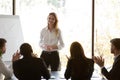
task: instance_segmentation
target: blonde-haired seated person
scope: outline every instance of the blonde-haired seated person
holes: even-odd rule
[[[49,71],[48,71],[46,66],[44,62],[41,58],[37,58],[37,57],[33,55],[33,51],[31,45],[27,43],[23,43],[20,47],[20,52],[17,51],[13,56],[13,70],[14,74],[18,80],[41,80],[42,75],[43,77],[44,78],[48,80],[50,77]],[[21,54],[22,56],[24,57],[20,58]]]
[[[94,70],[94,61],[93,60],[86,57],[84,53],[84,51],[82,45],[78,42],[74,42],[71,44],[70,51],[70,59],[68,59],[68,61],[65,73],[64,75],[66,79],[72,78],[70,79],[72,80],[90,80]]]
[[[4,62],[3,63],[2,56],[6,51],[6,42],[7,42],[4,38],[0,38],[0,80],[10,80],[11,79],[13,74],[12,69],[12,65],[9,66],[11,67],[7,67],[7,66]]]

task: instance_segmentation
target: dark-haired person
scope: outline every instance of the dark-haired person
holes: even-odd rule
[[[94,61],[93,60],[86,57],[84,53],[84,51],[81,44],[78,42],[74,42],[71,44],[70,51],[70,59],[68,59],[67,67],[65,71],[65,74],[64,75],[66,79],[72,78],[70,79],[72,80],[90,80],[94,70]]]
[[[48,19],[48,23],[46,27],[42,29],[40,36],[40,46],[42,49],[43,50],[40,57],[43,58],[43,59],[45,62],[48,68],[50,65],[51,71],[56,71],[60,70],[60,61],[59,54],[58,50],[59,50],[64,47],[64,44],[62,38],[61,31],[58,27],[58,21],[56,13],[52,12],[50,14],[49,12]]]
[[[12,69],[12,65],[11,68],[8,68],[2,60],[2,56],[6,51],[6,42],[7,42],[4,38],[0,38],[0,80],[7,80],[11,79],[13,74]],[[5,78],[3,76],[4,74]]]
[[[15,75],[18,79],[19,80],[41,80],[41,76],[42,76],[46,79],[48,80],[50,77],[49,70],[48,72],[47,68],[42,59],[38,58],[34,56],[33,55],[33,51],[31,45],[27,43],[23,43],[20,47],[20,53],[17,51],[13,56],[13,71]],[[24,58],[20,59],[20,55],[24,56],[22,57]]]
[[[101,57],[97,56],[96,57],[95,55],[94,60],[101,68],[101,71],[104,76],[109,80],[120,80],[120,38],[115,38],[111,40],[110,39],[111,45],[111,52],[114,56],[114,62],[112,68],[109,72],[107,70],[104,66],[104,59],[100,56]]]

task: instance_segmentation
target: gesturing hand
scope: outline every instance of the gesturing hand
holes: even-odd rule
[[[18,51],[17,49],[16,53],[13,54],[12,61],[14,61],[19,60],[21,56],[19,52]]]
[[[105,66],[104,65],[104,60],[101,56],[97,57],[99,56],[94,56],[93,58],[95,63],[99,65],[101,67]]]

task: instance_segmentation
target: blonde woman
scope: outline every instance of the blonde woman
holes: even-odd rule
[[[56,13],[52,12],[50,13],[49,13],[48,17],[47,21],[48,19],[48,23],[47,27],[43,28],[40,35],[40,46],[42,49],[43,50],[40,57],[43,58],[43,59],[45,62],[47,66],[47,67],[51,67],[51,71],[58,71],[60,66],[60,61],[59,54],[58,50],[62,49],[64,46],[64,44],[62,38],[61,32],[59,28],[58,27],[58,21]]]

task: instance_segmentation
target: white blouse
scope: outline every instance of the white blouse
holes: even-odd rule
[[[40,36],[40,47],[44,50],[46,51],[44,47],[42,46],[47,45],[57,45],[58,49],[54,49],[53,51],[59,50],[63,48],[64,47],[64,43],[63,42],[61,32],[59,28],[58,31],[58,35],[56,35],[55,30],[50,31],[48,28],[49,27],[46,27],[42,29]]]

